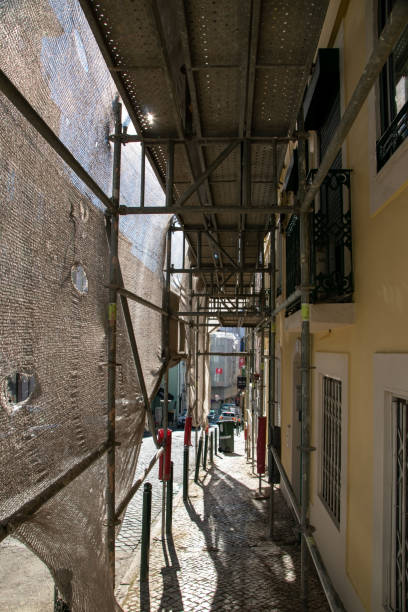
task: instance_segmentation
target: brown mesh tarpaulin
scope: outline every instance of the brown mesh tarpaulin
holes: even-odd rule
[[[0,521],[4,520],[106,440],[107,364],[106,340],[107,320],[108,245],[102,205],[2,94],[0,98],[0,187],[1,209],[0,378],[1,382],[0,429]],[[112,104],[118,94],[78,4],[72,0],[39,0],[35,2],[12,0],[0,3],[0,67],[107,195],[111,194],[112,146],[107,137],[113,130]],[[105,509],[106,457],[100,459],[18,528],[14,535],[31,548],[48,566],[62,594],[73,610],[112,610],[116,606],[110,583],[105,542]],[[167,215],[121,219],[119,249],[124,287],[162,307],[164,241],[169,219]],[[116,436],[119,443],[116,452],[116,496],[118,504],[132,483],[145,421],[145,412],[122,313],[119,307],[116,400]],[[132,301],[130,308],[148,393],[152,393],[162,369],[162,315]],[[134,204],[139,185],[140,148],[137,144],[123,149],[121,204]],[[146,206],[163,204],[164,196],[149,165],[146,169]],[[22,401],[11,391],[16,377],[30,382],[31,395]]]

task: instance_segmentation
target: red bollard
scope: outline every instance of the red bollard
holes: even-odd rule
[[[266,443],[266,417],[258,417],[258,426],[257,449],[257,474],[265,474]]]
[[[192,424],[192,417],[186,417],[185,421],[184,440],[184,446],[192,446],[191,440]]]
[[[172,430],[167,429],[167,441],[164,453],[160,456],[159,461],[159,480],[166,481],[170,480],[171,472],[171,438]],[[163,445],[164,435],[164,429],[158,429],[158,440],[161,446]]]

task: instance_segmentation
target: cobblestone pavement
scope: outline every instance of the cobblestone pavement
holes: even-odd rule
[[[275,541],[271,542],[267,537],[267,500],[257,499],[258,479],[250,474],[250,466],[246,463],[243,436],[235,439],[236,453],[216,456],[214,465],[206,473],[201,469],[199,485],[190,482],[190,497],[185,505],[180,495],[173,513],[173,534],[165,543],[161,541],[159,532],[153,532],[150,556],[150,571],[149,584],[140,589],[137,564],[128,573],[129,586],[120,604],[126,612],[166,611],[171,612],[237,611],[266,612],[304,610],[299,598],[300,560],[300,546],[293,530],[294,524],[291,514],[280,492],[276,493],[275,513],[276,517]],[[315,573],[312,569],[309,585],[309,611],[326,612],[329,608]]]
[[[141,539],[142,523],[142,507],[143,485],[135,495],[128,506],[123,524],[116,541],[116,575],[118,583],[128,568]],[[174,430],[172,434],[173,488],[174,496],[178,493],[182,486],[184,435],[184,430]],[[162,485],[158,478],[158,462],[153,468],[145,481],[152,483],[152,522],[156,519],[161,512],[162,494]],[[154,445],[152,437],[148,436],[143,439],[134,481],[138,479],[142,474],[157,450]],[[190,457],[189,461],[190,469],[193,469],[194,454],[193,447],[190,447]]]

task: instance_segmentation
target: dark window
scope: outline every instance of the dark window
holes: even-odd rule
[[[408,26],[407,26],[393,50],[381,72],[380,79],[380,101],[381,137],[377,144],[377,170],[380,170],[407,136],[408,132]],[[378,9],[378,29],[380,34],[387,22],[395,0],[379,0]]]
[[[325,376],[323,377],[322,400],[322,451],[320,471],[320,496],[337,526],[340,524],[341,473],[341,434],[342,412],[342,388],[341,381]]]

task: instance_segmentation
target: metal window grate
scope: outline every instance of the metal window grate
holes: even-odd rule
[[[408,401],[401,398],[393,398],[394,436],[393,473],[393,486],[392,549],[391,570],[392,576],[390,597],[392,609],[396,612],[402,612],[408,609],[408,576],[407,572],[408,544],[408,521],[407,517],[408,473]]]
[[[341,425],[342,411],[341,407],[342,395],[341,381],[325,376],[324,375],[322,388],[323,404],[322,452],[321,471],[321,480],[320,495],[335,523],[338,527],[340,523],[340,503],[341,481]]]

